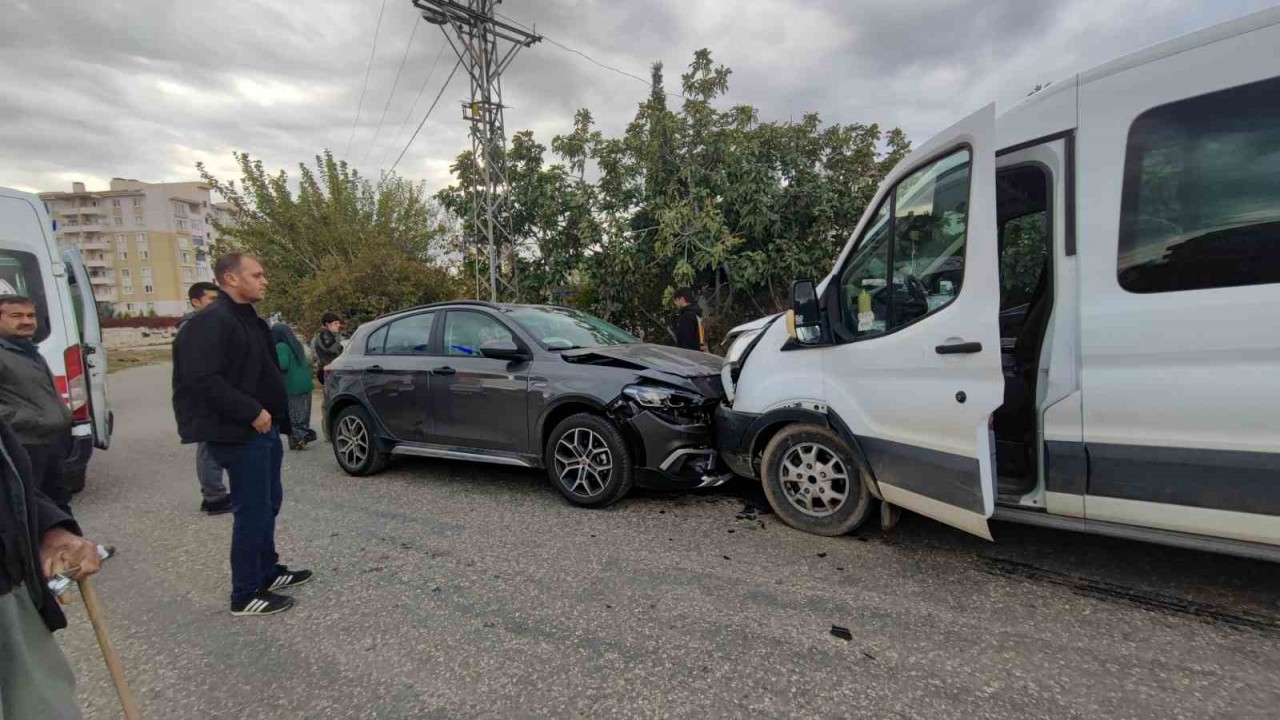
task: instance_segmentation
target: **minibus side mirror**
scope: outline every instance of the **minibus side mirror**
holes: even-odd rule
[[[821,310],[815,284],[812,280],[799,280],[793,283],[792,292],[791,309],[788,313],[787,324],[789,336],[798,343],[807,345],[820,343],[823,336]]]

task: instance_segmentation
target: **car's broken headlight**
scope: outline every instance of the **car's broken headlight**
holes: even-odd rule
[[[696,394],[683,391],[673,388],[649,385],[631,385],[623,388],[623,394],[633,399],[642,406],[649,408],[684,408],[695,407],[707,402],[707,399]]]

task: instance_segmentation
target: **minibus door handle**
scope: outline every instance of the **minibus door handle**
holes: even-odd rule
[[[954,342],[952,343],[937,345],[935,348],[936,353],[940,355],[957,354],[970,354],[982,352],[982,344],[979,342]]]

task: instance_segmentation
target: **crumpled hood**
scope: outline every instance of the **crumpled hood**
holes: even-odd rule
[[[566,361],[596,364],[606,364],[611,360],[640,369],[649,369],[684,378],[692,378],[716,375],[720,372],[723,362],[721,358],[707,353],[647,343],[633,343],[618,345],[565,351],[560,354]]]

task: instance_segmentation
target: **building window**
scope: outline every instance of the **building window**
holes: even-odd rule
[[[180,231],[188,231],[188,224],[186,220],[180,219],[176,221],[177,225],[177,229]]]
[[[130,282],[129,284],[122,284],[122,293],[126,295],[130,295],[134,294],[134,287]],[[132,307],[130,304],[129,308],[132,312]]]
[[[143,198],[139,197],[135,197],[131,200],[134,207],[141,207],[143,203],[142,202]]]
[[[141,274],[144,279],[150,279],[152,276],[152,268],[149,266],[143,266],[141,269]]]
[[[131,280],[131,273],[130,269],[126,268],[122,268],[120,271],[122,280]]]
[[[121,207],[121,203],[119,199],[114,199],[111,201],[113,207],[117,208]]]
[[[150,284],[144,284],[144,293],[149,295],[154,293],[154,286]]]
[[[134,219],[136,225],[144,225],[145,223],[144,217],[142,213],[138,211],[135,211]]]
[[[114,218],[114,221],[116,226],[122,226],[123,224],[123,218],[119,216],[118,216]]]
[[[189,238],[186,236],[179,236],[177,241],[179,249],[185,249],[189,248]]]
[[[182,268],[182,277],[184,282],[191,283],[193,280],[193,270],[190,268]]]
[[[1280,160],[1280,79],[1269,79],[1168,104],[1144,112],[1131,124],[1127,142],[1118,249],[1118,280],[1122,288],[1135,293],[1154,293],[1280,283],[1280,175],[1275,171]]]
[[[184,218],[188,215],[186,203],[180,202],[174,202],[173,205],[175,217]]]
[[[149,243],[145,233],[138,233],[135,237],[138,252],[141,259],[145,260],[149,259]]]
[[[191,264],[191,257],[190,253],[186,251],[183,251],[180,253],[181,257],[181,264],[186,265]]]

